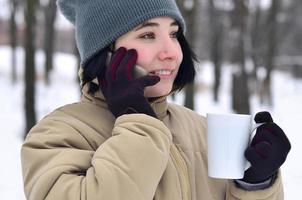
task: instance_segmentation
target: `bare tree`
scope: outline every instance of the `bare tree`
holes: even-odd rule
[[[263,17],[265,13],[261,5],[261,0],[254,0],[249,3],[249,14],[247,24],[246,39],[247,37],[246,46],[246,57],[251,59],[252,68],[249,75],[249,89],[250,95],[259,95],[260,79],[258,72],[260,67],[263,66],[263,55],[265,52],[265,37],[266,33],[264,23]]]
[[[81,60],[79,51],[77,47],[75,38],[75,34],[73,35],[74,37],[73,36],[74,40],[73,38],[74,48],[74,53],[73,51],[75,58],[76,56],[76,68],[78,73],[81,66]],[[80,84],[81,81],[79,76],[77,72],[76,74],[77,74],[76,78],[76,82],[78,82],[79,84],[79,94],[82,94],[82,90],[81,92],[82,88],[81,89]]]
[[[233,58],[232,58],[234,65],[233,73],[232,78],[232,106],[234,110],[238,113],[246,114],[250,113],[249,94],[248,82],[245,64],[245,42],[246,20],[248,12],[247,6],[245,0],[234,0],[234,9],[232,13],[232,17],[233,35],[236,39],[235,45],[233,51]]]
[[[221,75],[222,55],[222,47],[223,29],[223,25],[221,17],[219,12],[215,6],[215,0],[209,0],[209,18],[210,36],[210,58],[212,61],[214,65],[214,88],[213,93],[214,101],[218,103],[219,97],[219,92]]]
[[[45,35],[44,42],[45,62],[45,79],[47,84],[51,83],[50,82],[49,74],[50,72],[53,68],[53,58],[55,39],[55,32],[54,23],[56,19],[57,8],[56,5],[56,1],[52,0],[49,0],[47,7],[46,5],[44,9],[45,17],[45,29],[44,27]]]
[[[35,16],[38,0],[26,0],[24,8],[25,22],[26,23],[25,30],[25,117],[26,123],[25,136],[31,128],[35,125],[36,121],[35,102],[35,82],[36,78],[35,65],[35,30],[36,18]]]
[[[186,35],[186,37],[191,45],[196,44],[196,37],[197,19],[198,9],[200,5],[200,4],[199,0],[176,0],[177,3],[186,21],[186,22],[188,29]],[[184,106],[185,106],[193,110],[194,108],[194,93],[195,91],[194,82],[192,83],[187,85],[185,89],[185,99]]]
[[[260,1],[262,0],[258,0],[253,2],[255,3],[254,12],[250,14],[251,20],[250,33],[251,41],[251,56],[254,66],[253,74],[252,74],[254,79],[257,79],[257,70],[260,65],[261,44],[263,41],[263,36],[262,36],[264,32],[261,28],[260,25],[261,16],[262,12],[261,13],[261,8]]]
[[[12,71],[11,75],[12,83],[15,83],[17,79],[16,66],[16,55],[17,37],[17,30],[16,19],[16,15],[18,8],[19,0],[11,0],[10,3],[10,41],[11,48],[12,54],[12,61],[11,59],[12,67]]]
[[[273,59],[276,54],[278,50],[278,27],[277,16],[281,6],[281,1],[279,0],[272,0],[271,6],[267,20],[266,26],[267,28],[267,49],[265,61],[266,72],[266,76],[262,83],[260,93],[260,97],[261,103],[266,103],[269,105],[273,105],[272,99],[271,88],[271,73],[274,67]]]

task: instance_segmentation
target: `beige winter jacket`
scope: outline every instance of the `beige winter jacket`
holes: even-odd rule
[[[104,99],[100,93],[94,97],[87,94],[87,88],[84,86],[82,102],[67,105],[56,110],[40,121],[30,132],[22,148],[21,154],[25,193],[28,200],[40,200],[44,199],[55,200],[169,200],[233,200],[237,199],[248,200],[279,200],[283,199],[283,191],[280,175],[276,180],[274,184],[268,189],[249,192],[238,188],[230,181],[208,178],[207,171],[206,134],[205,136],[206,123],[205,119],[194,112],[180,106],[167,103],[166,98],[159,99],[151,105],[161,120],[142,114],[134,114],[124,115],[116,119],[108,110]]]

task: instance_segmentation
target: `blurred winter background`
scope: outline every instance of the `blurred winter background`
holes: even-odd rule
[[[170,100],[188,107],[204,115],[209,112],[247,113],[252,114],[262,110],[267,110],[271,112],[275,121],[284,129],[292,144],[292,149],[285,164],[282,168],[286,200],[300,199],[302,183],[302,157],[298,155],[302,152],[302,132],[300,126],[302,119],[302,13],[302,1],[298,0],[177,0],[186,19],[188,28],[187,35],[200,60],[196,82]],[[54,0],[0,0],[0,119],[2,134],[0,142],[0,154],[1,158],[0,171],[0,200],[24,200],[20,159],[20,148],[25,135],[32,126],[44,116],[59,106],[80,100],[80,92],[77,74],[79,65],[78,56],[74,41],[73,28],[57,11]]]

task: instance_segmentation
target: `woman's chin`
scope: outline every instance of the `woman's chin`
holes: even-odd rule
[[[157,87],[152,87],[148,88],[148,86],[145,90],[144,95],[145,97],[150,98],[165,96],[169,94],[171,92],[172,88],[173,87],[170,87],[166,88],[168,87],[163,88]]]

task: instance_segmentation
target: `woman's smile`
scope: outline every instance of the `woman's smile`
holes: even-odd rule
[[[149,73],[152,75],[156,75],[160,77],[162,79],[160,80],[165,79],[170,79],[174,77],[174,71],[175,67],[174,69],[168,68],[167,69],[163,68],[163,69],[154,70]]]

